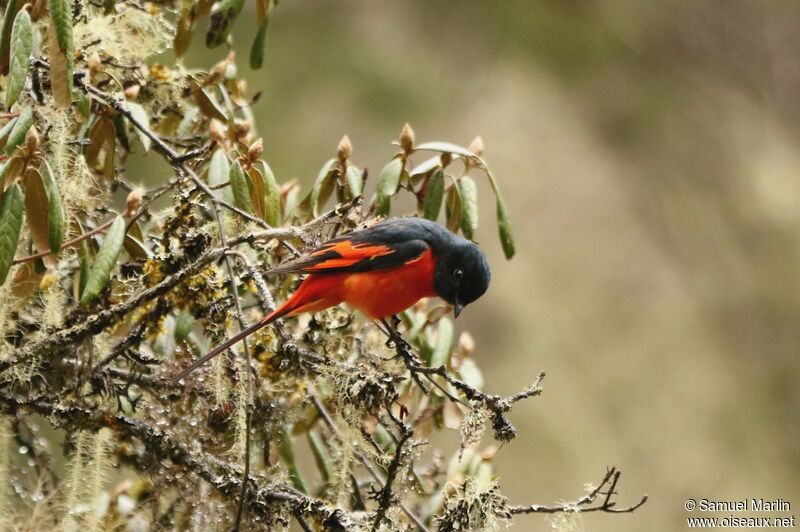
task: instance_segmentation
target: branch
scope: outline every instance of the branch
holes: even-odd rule
[[[401,432],[401,436],[396,445],[394,455],[388,469],[385,483],[378,496],[379,505],[377,509],[372,529],[373,532],[377,531],[381,526],[387,512],[392,502],[392,486],[396,478],[399,471],[402,459],[405,454],[403,447],[413,434],[413,430],[405,423],[396,419],[392,416],[390,408],[387,408],[389,414],[398,426]]]
[[[45,416],[58,426],[72,431],[87,430],[95,431],[108,426],[125,438],[134,438],[140,440],[149,454],[158,459],[168,459],[175,465],[201,478],[213,486],[220,494],[229,499],[235,499],[241,491],[241,472],[234,466],[211,455],[191,449],[179,443],[167,432],[142,420],[83,407],[74,403],[59,405],[53,397],[24,398],[8,392],[0,392],[0,410],[9,413],[22,409],[28,409]],[[313,515],[324,523],[347,530],[356,528],[349,516],[340,509],[331,507],[319,500],[299,493],[286,485],[264,484],[264,478],[251,478],[249,484],[253,486],[245,502],[249,510],[263,519],[269,519],[273,516],[276,504],[285,504],[295,513],[302,515]]]
[[[516,436],[516,430],[505,415],[515,403],[523,399],[540,395],[543,391],[541,384],[545,376],[545,372],[541,372],[533,383],[523,391],[508,397],[487,394],[450,375],[444,366],[433,368],[420,365],[418,356],[411,351],[411,347],[398,331],[392,328],[384,320],[383,324],[387,327],[391,345],[393,345],[399,357],[403,359],[412,377],[424,391],[426,389],[421,385],[419,375],[424,375],[436,384],[430,375],[438,375],[462,393],[468,400],[480,403],[491,412],[495,437],[498,441],[509,441]],[[452,398],[451,394],[445,393],[448,397]]]
[[[548,513],[574,512],[578,513],[595,512],[618,513],[629,513],[633,512],[643,505],[649,498],[645,494],[637,503],[629,507],[617,508],[613,497],[616,493],[615,489],[622,472],[612,465],[607,471],[600,484],[587,494],[575,501],[548,506],[544,505],[514,506],[509,507],[510,514]],[[604,496],[602,502],[594,504],[602,494]],[[608,485],[608,490],[602,490]]]

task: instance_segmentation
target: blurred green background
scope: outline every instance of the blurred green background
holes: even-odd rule
[[[271,18],[264,70],[246,74],[251,92],[264,92],[254,108],[267,159],[281,180],[296,178],[308,185],[346,132],[354,144],[353,160],[375,174],[396,150],[390,144],[406,120],[414,126],[418,141],[447,140],[463,144],[479,133],[509,205],[518,242],[518,256],[505,262],[495,235],[493,206],[484,182],[479,239],[490,258],[494,276],[490,293],[466,311],[456,326],[473,331],[490,392],[510,394],[526,386],[541,369],[547,371],[544,396],[521,404],[512,413],[521,434],[496,457],[501,486],[515,505],[576,499],[585,481],[598,481],[608,464],[622,468],[619,504],[633,503],[645,492],[651,500],[633,515],[585,515],[583,526],[596,531],[684,530],[686,498],[723,500],[780,496],[800,508],[800,387],[800,290],[795,279],[800,269],[800,59],[800,3],[780,1],[609,1],[399,2],[283,0]],[[234,31],[242,69],[256,27],[253,16],[241,18]],[[207,51],[197,41],[186,64],[203,68],[224,57],[224,50]],[[542,515],[517,518],[516,530],[545,530],[550,526]]]

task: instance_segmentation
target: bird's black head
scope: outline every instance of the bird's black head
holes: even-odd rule
[[[472,242],[459,238],[458,241],[446,247],[436,259],[436,267],[434,279],[434,288],[438,296],[454,306],[454,312],[456,317],[466,305],[476,300],[485,293],[489,286],[491,275],[487,261],[481,250]]]

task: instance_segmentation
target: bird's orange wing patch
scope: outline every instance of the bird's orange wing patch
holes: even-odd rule
[[[363,261],[385,256],[395,252],[394,248],[384,245],[378,245],[366,243],[355,243],[349,240],[341,240],[324,246],[310,255],[313,257],[319,257],[327,255],[331,255],[330,257],[308,267],[307,270],[311,272],[345,268],[352,266]]]

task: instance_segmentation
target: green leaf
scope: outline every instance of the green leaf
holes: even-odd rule
[[[376,207],[375,214],[379,216],[388,216],[391,210],[391,196],[386,196],[388,197],[376,198],[375,201]]]
[[[81,91],[78,93],[77,98],[76,107],[78,111],[84,119],[88,119],[90,115],[91,111],[91,98],[88,94]]]
[[[322,438],[316,430],[309,430],[307,433],[308,442],[314,458],[317,468],[320,473],[323,482],[326,483],[335,476],[335,470]]]
[[[393,196],[397,191],[404,166],[403,158],[398,156],[392,159],[381,171],[377,179],[376,192],[376,201],[378,205],[378,214],[388,214],[390,202],[386,201]]]
[[[143,107],[139,104],[135,102],[126,102],[125,104],[134,119],[139,123],[149,129],[150,125],[149,116]],[[145,152],[149,152],[152,142],[152,140],[142,131],[131,123],[131,126],[144,148]]]
[[[428,183],[423,205],[423,215],[427,220],[436,221],[439,215],[441,209],[442,201],[444,195],[445,177],[442,169],[438,169],[431,177]]]
[[[91,257],[91,251],[89,241],[90,240],[86,239],[81,242],[81,245],[78,250],[80,261],[80,271],[78,287],[79,289],[79,294],[84,291],[88,282],[89,276],[91,269],[90,263]]]
[[[80,303],[84,305],[90,302],[98,296],[106,286],[109,280],[110,274],[116,264],[119,255],[122,249],[126,230],[125,220],[121,216],[117,216],[107,232],[99,248],[94,262],[88,275],[86,285],[81,295]]]
[[[0,131],[0,148],[4,147],[6,142],[18,119],[17,117],[14,117],[5,124]]]
[[[466,238],[472,240],[478,225],[478,200],[476,183],[468,176],[463,176],[458,182],[461,195],[461,217],[460,224],[462,232]]]
[[[0,203],[0,286],[4,283],[13,262],[15,252],[17,247],[22,224],[24,199],[20,187],[15,183],[3,193]]]
[[[51,22],[48,27],[48,40],[50,48],[50,67],[51,89],[57,106],[62,109],[70,106],[72,101],[73,65],[74,56],[72,9],[72,2],[68,0],[50,0],[50,8]]]
[[[57,45],[60,51],[66,55],[73,53],[73,39],[72,2],[68,0],[50,0],[50,14],[54,24]]]
[[[210,17],[208,30],[206,34],[206,46],[209,48],[214,48],[222,44],[226,39],[236,19],[244,6],[244,0],[221,0],[215,4]]]
[[[250,189],[246,177],[239,161],[236,161],[231,167],[229,174],[229,179],[234,199],[234,205],[248,214],[252,212],[251,208]]]
[[[8,83],[6,95],[6,110],[11,109],[12,105],[17,101],[23,89],[29,68],[32,46],[32,23],[28,11],[22,8],[16,16],[11,34],[10,53],[10,63]]]
[[[48,238],[50,249],[52,254],[57,254],[63,242],[65,234],[65,215],[63,203],[59,188],[48,163],[44,161],[39,170],[47,194],[48,204]]]
[[[265,179],[261,171],[253,165],[246,172],[248,181],[252,211],[258,218],[265,220],[266,212],[266,188]]]
[[[2,28],[0,28],[0,73],[5,74],[8,72],[9,62],[9,53],[12,29],[15,18],[18,12],[24,4],[25,0],[9,0],[5,9],[3,20]]]
[[[507,259],[511,259],[515,253],[515,246],[511,227],[505,205],[501,196],[497,193],[496,197],[497,201],[496,207],[499,235],[504,254]]]
[[[453,323],[448,317],[444,317],[439,320],[438,326],[436,342],[433,349],[430,360],[430,367],[435,368],[442,366],[446,366],[449,362],[454,333]]]
[[[460,361],[458,372],[463,382],[479,390],[483,388],[485,381],[482,372],[473,359],[469,358],[465,358]]]
[[[319,208],[327,202],[333,191],[334,183],[333,177],[336,166],[336,159],[329,159],[323,166],[318,174],[312,189],[310,197],[310,207],[314,217],[318,216]]]
[[[496,205],[497,219],[499,235],[504,254],[507,259],[511,259],[515,253],[515,246],[511,226],[505,204],[496,181],[492,173],[482,159],[479,160],[486,174],[496,198]]]
[[[291,437],[287,431],[281,431],[279,435],[279,452],[280,456],[286,465],[288,470],[290,480],[295,488],[302,493],[307,493],[305,485],[295,459],[293,444]]]
[[[262,68],[265,54],[265,45],[268,23],[266,19],[260,26],[251,47],[249,60],[251,69],[258,70]]]
[[[434,151],[444,153],[448,153],[470,158],[479,158],[478,156],[466,148],[458,145],[447,142],[435,141],[425,143],[415,146],[415,151],[425,150],[426,151]]]
[[[196,321],[192,314],[182,308],[179,312],[175,320],[174,336],[176,341],[181,341],[186,339],[192,331]]]
[[[348,194],[348,198],[352,200],[354,198],[362,194],[363,188],[363,176],[361,170],[353,165],[349,164],[348,163],[346,173],[346,187]]]
[[[409,175],[413,178],[417,176],[426,174],[434,169],[440,165],[441,158],[437,155],[430,158],[424,161],[412,169]]]
[[[208,168],[207,179],[209,185],[213,187],[229,182],[230,168],[230,163],[223,149],[219,149],[214,152]],[[230,203],[234,202],[233,194],[230,185],[215,190],[215,195]]]
[[[10,133],[5,149],[6,154],[10,155],[15,151],[17,147],[24,143],[28,131],[33,123],[33,111],[31,107],[26,107],[21,111],[19,116],[16,121],[14,126]]]
[[[452,232],[456,233],[460,227],[461,217],[461,198],[458,186],[454,185],[448,188],[445,203],[446,227]]]
[[[270,226],[275,227],[279,226],[281,222],[281,192],[274,174],[269,166],[266,162],[262,161],[262,173],[264,177],[265,189],[265,214],[264,219]]]

